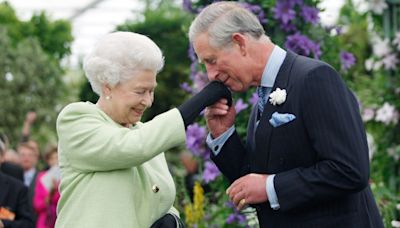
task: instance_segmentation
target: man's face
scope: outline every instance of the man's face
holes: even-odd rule
[[[34,149],[30,148],[26,146],[21,146],[19,147],[18,148],[18,153],[20,157],[22,169],[23,167],[24,171],[26,171],[36,166],[38,160],[38,156]]]
[[[196,37],[193,44],[195,51],[200,61],[205,64],[209,81],[210,80],[217,80],[223,82],[231,90],[237,92],[241,92],[245,91],[250,87],[252,80],[251,75],[249,72],[248,67],[246,63],[246,58],[241,51],[239,45],[235,43],[230,47],[223,49],[217,49],[210,46],[209,42],[208,33],[202,33]]]

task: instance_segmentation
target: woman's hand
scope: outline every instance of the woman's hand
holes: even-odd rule
[[[178,107],[184,121],[186,127],[194,122],[195,118],[199,115],[201,111],[205,109],[206,107],[211,105],[223,98],[225,98],[227,107],[232,105],[232,100],[231,93],[227,87],[221,82],[217,81],[212,81],[199,92]]]

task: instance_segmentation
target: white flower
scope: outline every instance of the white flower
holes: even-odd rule
[[[392,220],[391,223],[392,227],[396,228],[400,228],[400,221]]]
[[[365,108],[362,113],[362,120],[365,122],[367,122],[373,119],[375,114],[375,110],[372,108]]]
[[[397,124],[399,116],[399,114],[395,107],[387,102],[385,102],[383,106],[379,109],[376,112],[375,120],[379,122],[383,122],[385,125],[389,125],[391,123]]]
[[[371,161],[374,154],[376,150],[376,148],[373,136],[371,134],[367,133],[366,136],[367,134],[367,140],[369,152],[369,160]]]
[[[283,89],[277,88],[276,90],[272,92],[269,96],[270,98],[269,100],[272,105],[279,105],[285,102],[287,94],[285,89]]]
[[[396,207],[399,211],[400,209],[400,204],[397,204]]]
[[[371,58],[367,59],[365,62],[365,66],[366,70],[371,71],[373,69],[374,65],[374,60]]]
[[[396,69],[398,61],[398,60],[396,56],[396,54],[390,54],[386,56],[382,59],[382,61],[384,66],[386,70],[388,70],[392,69],[392,70]]]
[[[373,52],[376,57],[381,58],[391,53],[390,43],[389,39],[382,39],[378,37],[374,37],[372,41],[373,45]]]
[[[372,0],[370,3],[370,9],[376,14],[381,15],[386,8],[388,7],[385,1],[383,0]]]
[[[393,45],[397,46],[397,50],[399,50],[400,52],[400,32],[397,32],[395,36],[395,37],[392,42],[393,44]]]
[[[7,72],[5,75],[5,79],[8,81],[13,81],[14,77],[12,73],[11,72]]]

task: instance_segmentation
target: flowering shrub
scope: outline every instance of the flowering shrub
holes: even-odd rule
[[[400,136],[399,115],[400,101],[399,72],[400,31],[385,37],[383,29],[383,14],[390,12],[390,7],[399,7],[380,0],[368,1],[366,10],[361,12],[355,9],[362,8],[349,2],[342,8],[337,26],[323,26],[320,22],[318,0],[269,0],[265,1],[255,0],[250,0],[240,3],[246,8],[253,12],[264,26],[267,35],[278,45],[302,55],[325,61],[338,70],[346,82],[359,98],[362,117],[368,133],[371,163],[371,186],[374,192],[386,226],[400,227],[400,217],[399,200],[400,184]],[[188,128],[188,148],[199,161],[200,171],[199,180],[211,189],[206,193],[205,202],[204,220],[189,224],[193,226],[206,227],[226,223],[230,226],[247,227],[258,226],[254,213],[251,209],[241,213],[235,210],[227,200],[225,189],[229,185],[209,159],[209,151],[204,144],[206,135],[203,119],[202,125],[194,124]],[[258,96],[253,90],[247,93],[234,95],[235,107],[238,113],[235,125],[239,134],[244,138],[251,105],[256,105]],[[197,93],[207,82],[207,77],[203,67],[199,65],[191,45],[188,52],[191,62],[190,81],[180,85],[189,93]],[[183,0],[183,8],[191,13],[196,14],[206,5],[214,1],[195,1]],[[397,18],[397,24],[400,24],[400,18]]]

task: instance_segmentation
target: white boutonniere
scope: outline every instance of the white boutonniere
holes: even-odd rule
[[[285,102],[287,94],[285,89],[282,89],[278,88],[270,94],[269,97],[270,98],[269,101],[272,105],[279,105]]]

